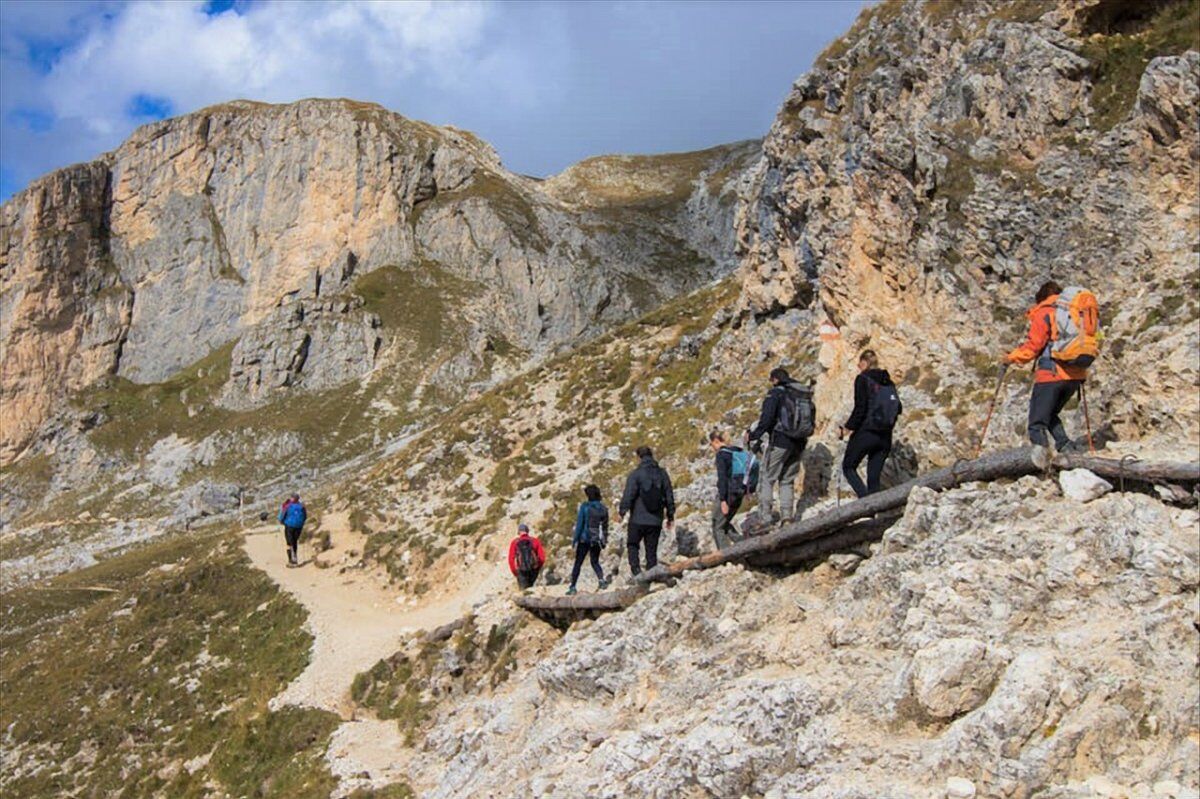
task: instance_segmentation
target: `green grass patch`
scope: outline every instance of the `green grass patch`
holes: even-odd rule
[[[265,703],[301,671],[307,661],[310,638],[303,629],[304,611],[249,564],[233,536],[208,536],[164,540],[38,586],[5,592],[0,642],[0,725],[10,731],[13,754],[41,760],[45,767],[6,782],[6,789],[17,796],[203,797],[217,790],[233,796],[326,797],[334,784],[321,759],[336,718],[322,711],[291,709],[269,713]],[[212,756],[190,774],[183,763]],[[71,755],[89,752],[88,759],[71,763]]]
[[[1083,43],[1083,54],[1092,62],[1095,72],[1091,98],[1094,111],[1092,126],[1101,131],[1107,131],[1127,117],[1136,101],[1138,86],[1146,67],[1153,58],[1166,55],[1177,55],[1190,50],[1200,50],[1200,4],[1192,0],[1179,0],[1162,7],[1148,19],[1132,25],[1137,31],[1105,33],[1114,27],[1121,27],[1115,21],[1116,17],[1095,24],[1105,30],[1097,31],[1100,35],[1087,38]],[[1149,9],[1151,4],[1131,1],[1127,5],[1130,12],[1136,14],[1142,9]]]

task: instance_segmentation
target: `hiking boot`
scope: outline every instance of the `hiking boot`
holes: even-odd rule
[[[572,585],[567,588],[566,595],[568,596],[575,595],[577,592],[576,586]]]
[[[1079,454],[1086,453],[1088,450],[1086,446],[1073,441],[1070,441],[1058,449],[1058,452],[1064,454]]]
[[[601,578],[598,584],[600,590],[604,590],[608,588],[611,584],[611,579],[607,578]]]

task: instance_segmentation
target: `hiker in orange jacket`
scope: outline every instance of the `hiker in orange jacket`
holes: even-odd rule
[[[1055,304],[1063,288],[1052,280],[1041,285],[1036,295],[1034,307],[1028,311],[1029,329],[1025,342],[1004,356],[1002,360],[1004,364],[1022,365],[1034,362],[1035,373],[1034,384],[1029,406],[1028,429],[1029,438],[1035,445],[1048,446],[1048,435],[1052,436],[1059,451],[1071,451],[1077,448],[1066,433],[1060,415],[1067,402],[1079,392],[1086,374],[1086,369],[1064,365],[1051,357],[1052,329],[1051,318],[1055,312]]]

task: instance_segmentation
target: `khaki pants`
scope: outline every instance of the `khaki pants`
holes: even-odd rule
[[[763,461],[761,486],[758,494],[760,513],[770,517],[774,508],[774,493],[778,490],[781,518],[785,520],[791,519],[795,512],[794,484],[799,474],[802,453],[806,442],[800,442],[790,447],[772,446],[768,449]]]
[[[740,507],[741,499],[729,503],[729,514],[722,513],[720,499],[715,499],[712,506],[712,515],[711,520],[713,541],[718,550],[723,550],[731,544],[743,540],[743,536],[732,523],[732,519]]]

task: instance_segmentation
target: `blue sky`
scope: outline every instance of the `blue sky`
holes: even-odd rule
[[[137,125],[238,97],[279,103],[321,95],[373,101],[407,116],[473,130],[495,146],[509,169],[535,175],[549,175],[591,154],[681,151],[764,135],[790,85],[828,42],[845,31],[865,3],[860,0],[798,0],[794,2],[368,2],[342,3],[253,0],[119,2],[112,0],[0,0],[0,198],[6,198],[40,174],[116,147]]]

